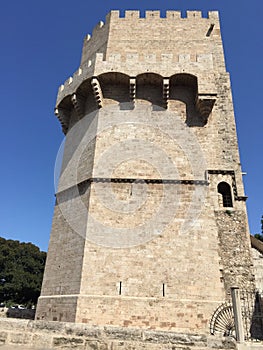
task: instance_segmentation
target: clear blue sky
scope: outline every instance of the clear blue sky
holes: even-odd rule
[[[1,168],[0,236],[7,238],[33,242],[43,250],[47,249],[53,212],[54,198],[53,172],[56,154],[63,137],[60,126],[53,113],[58,86],[66,80],[79,66],[83,38],[87,33],[91,33],[92,29],[99,20],[104,20],[106,13],[111,9],[159,9],[163,11],[167,9],[182,10],[219,10],[221,15],[222,34],[224,41],[227,68],[231,75],[239,142],[243,171],[247,172],[245,179],[245,187],[251,233],[260,232],[260,218],[263,213],[262,159],[263,143],[263,120],[261,103],[263,98],[263,91],[262,87],[263,77],[262,59],[263,55],[263,28],[262,24],[263,2],[259,0],[241,0],[237,1],[227,0],[104,0],[92,1],[84,0],[22,0],[10,0],[1,2],[0,26],[1,32],[1,108],[2,134],[0,140],[2,157]]]

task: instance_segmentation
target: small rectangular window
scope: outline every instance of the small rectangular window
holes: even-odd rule
[[[165,289],[166,287],[164,283],[163,282],[162,292],[162,296],[165,297]]]

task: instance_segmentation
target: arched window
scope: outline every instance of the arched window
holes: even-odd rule
[[[225,182],[220,182],[218,185],[218,194],[219,192],[222,196],[223,203],[223,207],[233,207],[232,197],[231,192],[231,188],[229,184]]]

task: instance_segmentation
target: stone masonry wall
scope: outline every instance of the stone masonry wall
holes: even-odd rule
[[[168,10],[165,18],[160,18],[159,11],[146,11],[146,18],[139,18],[139,11],[126,11],[125,18],[120,18],[119,11],[111,11],[107,16],[105,24],[100,22],[96,27],[92,36],[87,36],[84,41],[80,69],[61,86],[58,96],[57,105],[66,96],[70,96],[78,85],[89,77],[97,76],[105,72],[114,72],[118,71],[134,77],[141,73],[148,72],[155,72],[166,77],[177,72],[186,72],[194,74],[201,73],[207,76],[210,73],[225,72],[225,66],[218,14],[217,12],[209,12],[208,18],[202,18],[201,12],[195,11],[187,11],[187,18],[181,18],[180,12]],[[205,92],[206,81],[201,81],[200,92]]]
[[[68,349],[83,350],[180,350],[214,350],[235,349],[237,344],[231,339],[212,336],[199,335],[191,333],[187,334],[166,332],[159,332],[147,330],[119,328],[113,327],[91,327],[79,324],[21,320],[11,319],[0,319],[0,347],[4,345],[9,346],[8,349],[19,349],[20,347],[35,350],[53,350],[57,349],[64,350]]]
[[[254,266],[255,280],[256,288],[262,291],[263,291],[263,254],[259,252],[255,249],[252,249],[252,253]]]
[[[181,13],[177,11],[167,11],[166,18],[160,18],[160,11],[146,11],[146,18],[139,18],[139,11],[126,11],[124,18],[120,18],[119,11],[111,11],[106,18],[105,27],[100,23],[95,29],[90,41],[85,40],[82,59],[82,65],[93,56],[94,52],[104,52],[104,49],[100,51],[101,39],[97,37],[100,30],[102,35],[106,39],[105,31],[110,27],[106,53],[106,60],[119,61],[129,60],[132,61],[135,57],[139,62],[145,60],[149,63],[162,60],[185,63],[186,61],[199,62],[209,64],[214,62],[215,65],[224,69],[224,62],[222,49],[218,16],[217,12],[209,12],[209,18],[202,18],[201,12],[195,11],[188,11],[187,18],[181,18]],[[208,32],[211,24],[214,25],[213,31],[210,37],[206,36]],[[210,54],[214,51],[215,41],[217,45],[214,57]],[[188,45],[185,43],[185,37],[191,38]],[[205,46],[203,40],[205,36],[206,40]],[[161,40],[163,45],[158,45]]]
[[[237,286],[242,290],[253,291],[255,287],[255,282],[253,272],[253,263],[251,255],[250,238],[248,234],[247,228],[244,224],[246,221],[246,214],[240,210],[234,211],[228,210],[215,211],[215,215],[218,227],[219,241],[219,253],[221,258],[222,274],[226,292],[229,296],[231,286]]]

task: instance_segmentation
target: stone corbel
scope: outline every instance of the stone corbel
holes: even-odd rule
[[[93,77],[91,81],[91,84],[95,100],[98,108],[102,108],[103,106],[103,96],[101,87],[99,82],[97,78],[95,77]]]
[[[130,97],[130,101],[134,103],[135,102],[136,94],[136,78],[130,78],[129,84],[130,82],[129,89]]]
[[[203,119],[204,123],[207,123],[208,118],[211,113],[216,100],[216,94],[198,94],[196,101],[196,108],[199,113],[200,113]]]
[[[85,102],[84,98],[80,96],[75,93],[71,96],[71,100],[74,108],[76,112],[79,119],[81,119],[82,118],[84,114]]]
[[[59,120],[62,126],[62,130],[64,134],[66,134],[68,130],[70,118],[70,111],[65,109],[59,108],[55,108],[55,110],[54,112],[57,117]]]
[[[163,81],[163,94],[164,106],[167,110],[168,101],[169,97],[169,80],[168,78],[164,78]]]

